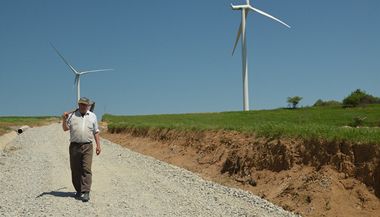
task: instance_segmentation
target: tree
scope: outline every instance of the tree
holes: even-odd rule
[[[292,97],[288,97],[287,100],[288,104],[292,105],[293,110],[294,109],[297,108],[298,103],[303,99],[303,98],[299,96],[296,96]]]
[[[354,91],[348,96],[343,100],[343,106],[346,107],[356,107],[360,105],[371,104],[380,103],[380,99],[377,97],[375,97],[366,93],[367,92],[360,90],[362,89],[358,89]]]

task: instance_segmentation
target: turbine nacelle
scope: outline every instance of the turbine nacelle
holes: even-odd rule
[[[249,9],[250,5],[235,5],[231,4],[232,9],[235,10]]]
[[[235,5],[231,4],[232,9],[236,10],[247,9],[251,6],[250,4],[250,0],[246,0],[246,4],[244,5]]]

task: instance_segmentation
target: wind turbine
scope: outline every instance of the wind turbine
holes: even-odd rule
[[[242,50],[242,65],[243,89],[243,107],[244,111],[249,111],[249,102],[248,79],[248,67],[247,54],[246,31],[246,21],[249,11],[253,11],[270,18],[284,25],[289,28],[291,27],[284,22],[275,17],[260,10],[251,6],[249,0],[246,0],[246,4],[244,5],[235,5],[231,4],[232,9],[235,10],[241,10],[242,12],[242,18],[240,26],[238,31],[237,38],[235,42],[233,50],[232,55],[234,55],[234,53],[240,38],[241,38]]]
[[[109,71],[114,70],[112,69],[101,69],[95,70],[83,71],[79,71],[74,68],[63,56],[58,50],[51,42],[50,44],[53,48],[55,51],[69,67],[74,74],[75,76],[74,85],[76,85],[77,89],[77,102],[79,101],[80,97],[80,76],[86,74],[94,72]]]

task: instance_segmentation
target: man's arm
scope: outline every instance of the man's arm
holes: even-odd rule
[[[68,131],[69,129],[68,125],[67,124],[67,119],[69,115],[69,114],[68,112],[64,112],[64,114],[62,116],[62,127],[64,131]]]
[[[100,140],[99,132],[97,132],[94,134],[96,145],[96,154],[99,155],[101,153]]]
[[[95,113],[94,115],[94,119],[93,128],[94,131],[93,131],[96,144],[96,153],[98,156],[101,152],[100,141],[99,131],[100,133],[97,120]]]

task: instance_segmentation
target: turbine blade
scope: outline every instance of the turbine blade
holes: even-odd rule
[[[77,70],[75,70],[75,69],[63,56],[58,50],[51,42],[50,44],[55,51],[61,58],[70,68],[74,73],[74,74],[78,74]]]
[[[277,18],[269,14],[258,9],[251,6],[249,6],[250,9],[265,16],[270,18],[284,25],[289,28],[292,28],[289,25]]]
[[[234,46],[232,54],[233,56],[236,49],[238,42],[239,42],[242,31],[242,23],[240,23],[240,24],[236,40]],[[247,18],[248,15],[248,11],[246,11],[245,17]]]
[[[93,70],[80,72],[80,75],[94,72],[110,71],[111,71],[115,70],[113,69],[101,69],[97,70]]]
[[[78,82],[78,77],[80,76],[76,75],[75,78],[73,88],[75,88]]]
[[[240,24],[236,40],[234,46],[232,53],[232,57],[233,56],[238,43],[239,42],[242,30],[242,23],[240,23]]]

